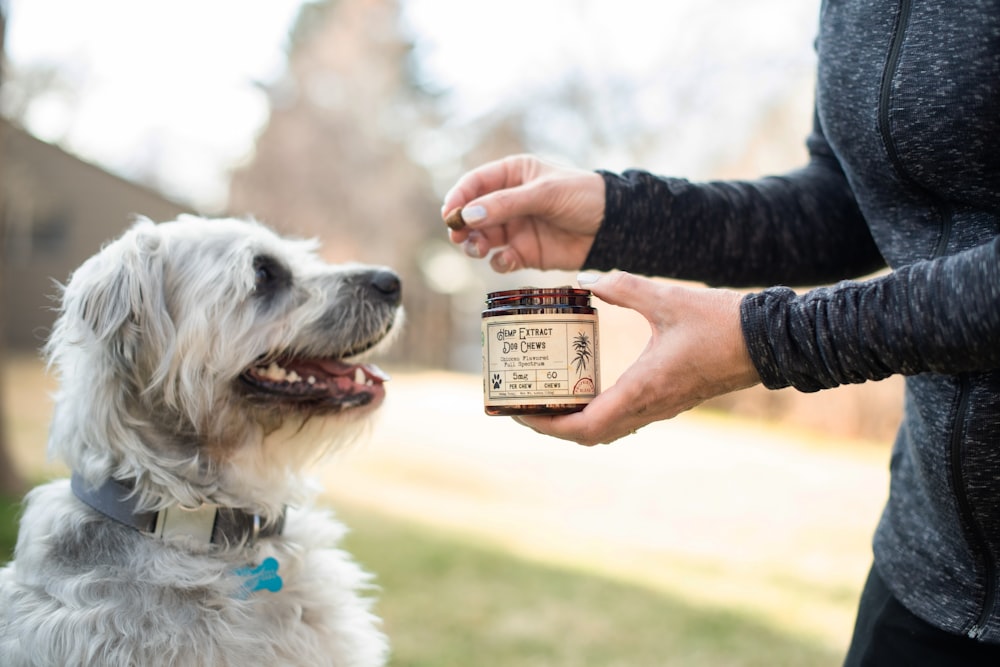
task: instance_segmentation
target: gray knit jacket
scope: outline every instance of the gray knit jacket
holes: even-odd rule
[[[1000,195],[1000,0],[824,0],[817,39],[818,71],[814,130],[808,139],[809,164],[796,172],[752,181],[696,183],[637,171],[603,174],[607,188],[606,215],[584,267],[601,270],[614,269],[742,287],[780,285],[747,295],[742,302],[742,328],[753,361],[767,387],[812,391],[900,374],[906,376],[905,413],[892,451],[890,496],[873,540],[875,567],[897,598],[916,615],[945,630],[1000,643]],[[795,292],[781,285],[825,285]],[[870,276],[887,265],[891,271]]]

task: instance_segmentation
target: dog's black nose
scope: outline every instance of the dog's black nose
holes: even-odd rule
[[[370,282],[371,287],[387,301],[394,304],[398,304],[401,300],[401,282],[399,277],[393,271],[382,269],[374,272],[371,277]]]

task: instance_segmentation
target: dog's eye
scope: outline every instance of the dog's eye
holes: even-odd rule
[[[255,267],[255,287],[259,289],[271,281],[273,277],[270,267],[263,265],[259,266]]]
[[[281,265],[277,260],[268,256],[262,255],[254,258],[253,264],[254,272],[254,284],[255,290],[259,293],[264,293],[272,291],[286,284],[290,281],[290,275],[286,268]]]

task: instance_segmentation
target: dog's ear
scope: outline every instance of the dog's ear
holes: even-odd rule
[[[149,344],[162,338],[163,318],[150,315],[163,312],[162,263],[158,256],[159,237],[153,223],[143,218],[122,236],[82,264],[72,275],[63,293],[62,314],[55,333],[69,335],[74,339],[93,336],[117,362],[133,363],[140,332]]]

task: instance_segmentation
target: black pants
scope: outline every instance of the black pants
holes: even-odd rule
[[[941,630],[918,618],[897,602],[873,568],[869,575],[861,597],[858,614],[851,645],[844,666],[850,667],[1000,667],[1000,644],[985,643]]]

